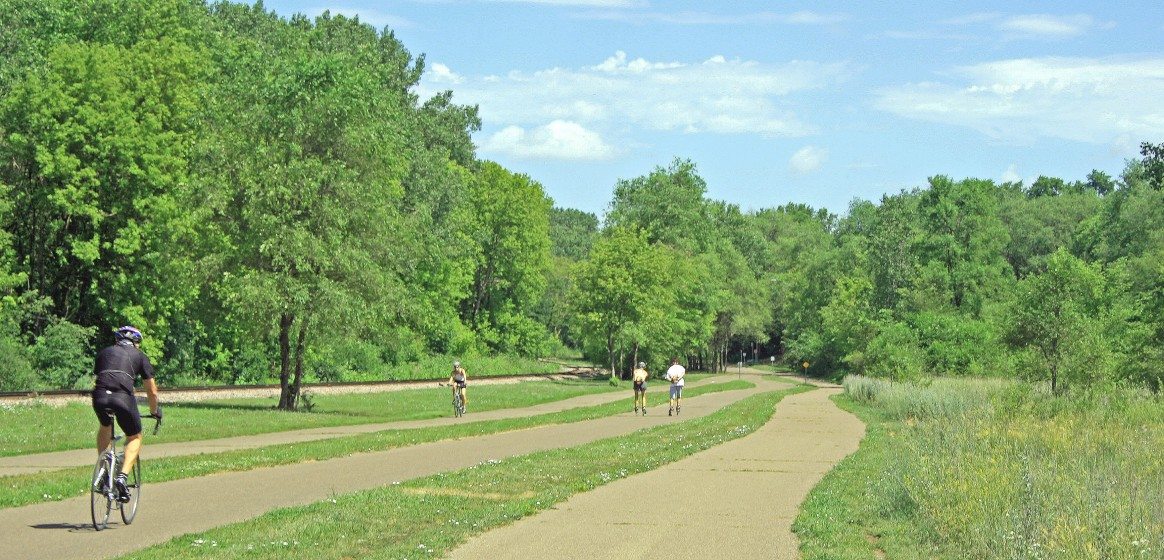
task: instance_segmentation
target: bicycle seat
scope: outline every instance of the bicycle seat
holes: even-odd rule
[[[116,429],[114,429],[116,419],[114,411],[110,409],[104,409],[103,411],[105,415],[109,417],[113,423],[112,422],[110,426],[112,434],[112,441],[116,442],[124,436],[117,434]]]

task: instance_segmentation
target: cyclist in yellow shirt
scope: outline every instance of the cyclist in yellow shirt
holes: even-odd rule
[[[646,399],[645,394],[648,375],[644,362],[639,362],[637,367],[633,372],[634,400],[634,411],[636,414],[641,410],[642,415],[646,415]]]

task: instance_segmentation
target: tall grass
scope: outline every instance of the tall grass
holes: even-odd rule
[[[910,419],[916,420],[934,418],[955,419],[989,405],[991,396],[1009,384],[1005,381],[997,380],[937,379],[924,386],[894,382],[886,380],[849,375],[842,382],[846,394],[856,402],[876,405],[879,409],[893,418],[901,420]]]
[[[891,435],[877,444],[893,448],[876,481],[865,481],[877,514],[899,521],[890,541],[911,541],[917,550],[931,550],[946,558],[1024,558],[1091,559],[1164,557],[1164,416],[1164,402],[1158,397],[1115,387],[1059,398],[1026,384],[941,379],[925,387],[852,377],[844,381],[847,397],[871,407]]]

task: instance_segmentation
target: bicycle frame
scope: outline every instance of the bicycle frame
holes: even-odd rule
[[[130,502],[121,502],[118,498],[115,482],[124,460],[124,448],[119,452],[117,442],[124,437],[116,433],[116,419],[110,414],[111,423],[109,427],[111,439],[107,447],[101,453],[95,466],[90,488],[91,496],[91,516],[94,529],[98,531],[106,528],[115,503],[125,525],[131,524],[135,517],[142,487],[141,466],[140,457],[135,463],[129,474],[127,486],[130,490]],[[155,419],[154,434],[158,433],[161,423],[161,418],[150,415]]]

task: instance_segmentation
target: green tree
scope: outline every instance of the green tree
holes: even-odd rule
[[[612,375],[619,375],[618,365],[630,349],[626,344],[629,337],[632,347],[636,340],[641,341],[648,324],[658,310],[675,308],[670,299],[671,292],[665,289],[660,274],[654,272],[667,269],[669,265],[666,252],[652,246],[648,241],[646,232],[615,227],[608,231],[595,242],[589,259],[578,264],[574,281],[574,291],[571,296],[581,333],[592,343],[596,343],[603,349]]]
[[[1006,264],[1002,256],[1002,249],[1008,242],[1006,230],[998,217],[998,203],[994,185],[990,181],[966,180],[955,182],[944,176],[930,178],[930,188],[922,193],[919,203],[923,230],[919,248],[922,263],[936,263],[938,272],[952,306],[974,314],[978,313],[985,298],[1002,284],[1006,276]]]
[[[553,203],[545,194],[541,185],[526,176],[511,173],[494,162],[486,162],[482,167],[472,200],[476,218],[475,239],[480,250],[471,298],[464,303],[466,320],[486,335],[485,340],[498,350],[536,356],[544,347],[544,330],[537,327],[530,316],[546,289],[546,276],[550,263],[549,215]],[[526,335],[514,337],[520,331]]]
[[[552,252],[554,256],[567,258],[574,261],[580,261],[587,257],[598,233],[598,219],[594,214],[574,209],[553,207],[550,212],[550,235]]]
[[[12,186],[15,219],[5,224],[32,290],[52,299],[52,314],[74,323],[106,327],[118,322],[132,322],[151,332],[144,349],[157,356],[169,316],[182,305],[186,294],[178,281],[187,267],[184,248],[194,230],[191,215],[183,210],[189,198],[186,154],[192,138],[194,113],[201,85],[200,55],[185,45],[165,38],[146,40],[128,47],[104,44],[61,44],[48,53],[45,66],[16,84],[0,105],[0,154],[5,162],[0,168],[0,180]]]
[[[306,359],[317,332],[359,333],[376,323],[383,298],[403,295],[398,276],[391,274],[394,229],[401,223],[393,203],[402,197],[401,180],[406,170],[404,139],[388,117],[398,115],[414,101],[389,85],[400,78],[384,60],[391,60],[403,47],[354,20],[323,15],[313,23],[299,17],[268,40],[280,43],[284,48],[276,52],[259,45],[241,45],[239,56],[234,60],[214,114],[218,116],[221,144],[213,148],[215,180],[207,181],[207,198],[215,212],[213,222],[224,250],[218,296],[259,337],[274,333],[279,354],[280,408],[295,409]]]
[[[1110,349],[1104,338],[1099,317],[1101,313],[1100,306],[1105,288],[1103,276],[1095,266],[1087,264],[1060,249],[1049,258],[1046,272],[1024,278],[1018,285],[1018,296],[1011,311],[1011,322],[1008,338],[1013,345],[1031,350],[1038,358],[1043,374],[1050,380],[1052,391],[1061,392],[1068,381],[1086,382],[1107,371]]]

